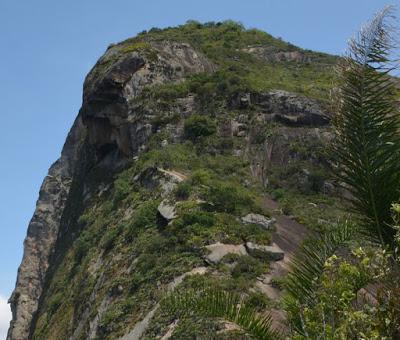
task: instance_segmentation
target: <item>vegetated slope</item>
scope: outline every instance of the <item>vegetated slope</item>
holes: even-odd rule
[[[201,24],[192,21],[176,28],[153,29],[121,43],[111,46],[85,79],[83,105],[65,144],[61,158],[52,167],[43,184],[36,211],[28,230],[23,261],[12,298],[13,318],[8,339],[79,339],[158,338],[192,339],[197,335],[207,338],[243,339],[246,335],[217,321],[196,318],[179,320],[157,308],[159,300],[171,289],[212,285],[241,293],[261,311],[279,308],[278,304],[256,288],[257,279],[267,273],[276,254],[263,247],[271,243],[273,228],[268,223],[268,212],[263,210],[263,197],[269,194],[279,202],[282,212],[315,230],[324,228],[339,215],[340,202],[335,198],[336,190],[328,175],[326,145],[330,137],[328,100],[336,57],[301,49],[255,29],[247,30],[237,23],[229,22]]]

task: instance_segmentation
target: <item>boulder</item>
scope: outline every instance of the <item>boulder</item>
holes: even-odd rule
[[[244,245],[225,244],[218,242],[217,243],[206,246],[205,248],[211,252],[205,256],[206,263],[207,262],[211,264],[217,264],[221,261],[224,256],[228,254],[247,255],[247,251]]]
[[[176,214],[175,205],[173,205],[169,204],[166,200],[164,200],[159,204],[158,209],[158,211],[163,218],[168,221],[170,221],[176,218],[177,217]]]
[[[266,229],[270,229],[276,221],[274,218],[270,219],[266,218],[265,216],[260,214],[251,213],[241,218],[242,222],[249,224],[255,224],[260,226]]]
[[[251,242],[247,242],[246,245],[246,249],[249,254],[255,257],[257,257],[266,258],[274,261],[278,261],[283,260],[284,256],[284,252],[275,244],[274,243],[270,246],[260,245],[255,244]]]

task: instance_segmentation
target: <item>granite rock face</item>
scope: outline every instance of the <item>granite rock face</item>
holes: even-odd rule
[[[107,150],[115,146],[126,156],[135,154],[144,147],[151,132],[151,125],[143,119],[139,119],[132,101],[140,94],[144,87],[170,82],[177,82],[181,81],[190,74],[204,72],[211,72],[216,68],[203,55],[192,49],[189,45],[184,43],[158,42],[153,42],[151,46],[151,54],[135,51],[119,56],[117,47],[109,49],[89,74],[84,85],[83,105],[81,111],[83,121],[88,128],[89,141],[100,150]]]
[[[71,185],[74,166],[77,161],[80,146],[84,138],[84,127],[80,117],[78,116],[68,136],[60,158],[50,168],[48,174],[44,180],[40,190],[39,197],[36,205],[36,209],[28,227],[28,231],[24,243],[24,252],[23,259],[18,271],[16,287],[9,300],[13,315],[8,334],[8,339],[27,339],[29,334],[29,328],[33,313],[36,311],[49,265],[49,261],[58,233],[59,225]]]
[[[123,46],[116,45],[108,49],[88,75],[84,84],[83,103],[79,114],[69,134],[59,159],[51,167],[42,185],[34,214],[30,223],[24,245],[24,254],[19,270],[15,289],[10,299],[12,317],[7,340],[24,340],[29,338],[35,313],[38,309],[43,288],[56,251],[57,243],[61,238],[66,237],[73,221],[70,212],[77,201],[84,202],[91,189],[81,181],[95,167],[105,168],[111,173],[123,164],[126,159],[131,158],[142,151],[152,131],[152,127],[143,117],[139,117],[131,103],[144,87],[169,82],[180,82],[189,74],[214,71],[215,67],[202,54],[197,52],[189,45],[184,43],[154,42],[147,50],[122,51]]]

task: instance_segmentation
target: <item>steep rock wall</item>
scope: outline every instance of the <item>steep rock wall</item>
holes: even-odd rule
[[[201,54],[197,52],[188,44],[162,42],[139,48],[119,45],[109,48],[85,79],[82,108],[68,136],[60,157],[51,167],[42,185],[34,214],[30,223],[24,245],[24,254],[19,270],[15,289],[10,299],[12,318],[7,339],[12,340],[24,340],[28,338],[31,331],[32,320],[37,310],[57,240],[64,234],[68,233],[70,219],[64,217],[63,230],[59,230],[66,206],[73,205],[77,197],[71,194],[71,184],[91,168],[99,165],[112,171],[123,165],[125,159],[138,153],[151,133],[151,127],[143,122],[130,107],[129,103],[146,86],[161,84],[167,81],[182,81],[186,75],[202,72],[212,72],[216,67]],[[83,158],[93,149],[95,154],[87,160]],[[75,183],[75,186],[84,186],[84,183]],[[85,195],[85,187],[79,194]]]

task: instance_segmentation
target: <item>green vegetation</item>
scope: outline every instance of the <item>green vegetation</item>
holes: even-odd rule
[[[185,120],[184,125],[184,133],[186,138],[194,142],[195,142],[204,137],[210,136],[216,133],[216,126],[215,121],[207,116],[192,115],[191,117]]]
[[[190,93],[196,94],[198,102],[204,110],[219,110],[221,105],[220,100],[231,96],[239,92],[255,92],[282,89],[302,94],[327,102],[333,79],[333,68],[338,58],[326,54],[303,50],[297,47],[256,29],[245,29],[241,24],[230,21],[220,23],[208,23],[204,24],[189,22],[187,24],[172,28],[160,29],[152,29],[112,47],[117,50],[136,48],[157,41],[169,41],[186,42],[203,53],[218,66],[217,71],[211,74],[200,74],[189,77],[186,82],[178,84],[167,84],[147,90],[155,97],[163,102],[168,104],[176,98],[183,97]],[[268,56],[280,52],[291,52],[296,51],[304,55],[308,62],[286,61],[273,61],[261,58],[247,51],[249,46],[265,47]]]
[[[270,316],[263,316],[255,312],[252,306],[242,302],[240,296],[232,293],[222,292],[215,293],[215,290],[190,290],[169,296],[163,303],[163,308],[182,317],[190,315],[195,311],[197,315],[207,317],[222,318],[228,321],[233,322],[240,326],[246,332],[256,339],[280,339],[281,337],[278,331],[271,330],[272,320]]]

